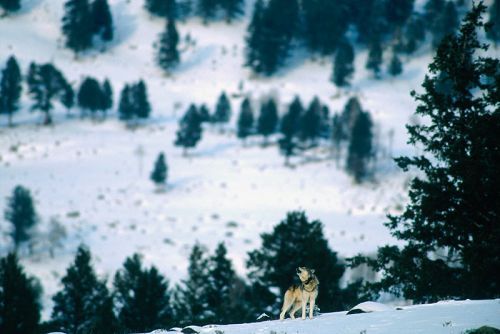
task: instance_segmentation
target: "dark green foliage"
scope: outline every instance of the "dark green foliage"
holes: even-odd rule
[[[0,7],[4,10],[5,14],[9,14],[7,13],[18,11],[21,7],[21,0],[0,0]]]
[[[380,69],[382,62],[383,51],[380,40],[376,37],[372,42],[369,50],[368,57],[366,64],[366,68],[373,71],[375,78],[379,78],[380,76]]]
[[[53,107],[52,99],[55,97],[64,97],[64,94],[67,83],[62,74],[55,66],[49,63],[47,64],[38,65],[34,63],[31,63],[29,69],[27,78],[28,88],[28,92],[31,96],[34,102],[31,108],[33,110],[40,110],[45,114],[44,124],[52,124],[52,118],[50,112]]]
[[[75,93],[71,84],[66,81],[65,82],[62,89],[61,102],[66,108],[68,111],[74,106],[75,102]]]
[[[346,168],[348,172],[352,175],[357,183],[362,182],[369,174],[368,164],[373,155],[373,130],[372,132],[373,124],[371,118],[368,112],[362,112],[357,117],[353,125],[348,149],[348,154]]]
[[[386,1],[385,6],[385,13],[388,23],[397,27],[402,27],[411,15],[412,14],[415,0],[400,0],[396,1]]]
[[[335,83],[336,86],[341,87],[348,86],[350,78],[354,72],[354,57],[355,57],[353,48],[347,39],[345,39],[340,43],[335,55],[334,60],[333,72],[331,80]]]
[[[210,21],[214,20],[216,16],[218,4],[218,0],[198,0],[197,11],[199,15],[203,20],[204,23],[206,24]]]
[[[68,268],[65,275],[61,281],[63,288],[53,297],[54,305],[52,313],[52,320],[55,326],[61,331],[72,333],[90,333],[101,334],[112,333],[117,330],[116,323],[112,308],[113,307],[112,298],[106,286],[105,281],[100,281],[97,277],[92,266],[90,251],[84,247],[80,246],[77,251],[74,262]]]
[[[62,31],[66,38],[65,45],[76,53],[86,50],[92,46],[92,38],[94,25],[90,6],[88,0],[68,0],[64,5],[64,15],[62,19]]]
[[[244,9],[245,1],[243,0],[219,0],[219,5],[223,12],[227,22],[230,23],[244,13]]]
[[[488,326],[482,326],[482,327],[475,329],[466,331],[465,334],[500,334],[500,330],[499,329]]]
[[[426,26],[431,29],[433,26],[435,22],[444,10],[446,2],[446,0],[428,0],[425,5],[424,8],[424,17],[426,22]]]
[[[432,29],[433,38],[432,39],[432,44],[436,49],[446,35],[455,34],[459,23],[458,19],[458,15],[454,1],[449,0],[446,3],[443,11],[437,16],[431,29]]]
[[[302,116],[300,120],[300,139],[303,141],[308,141],[312,145],[314,145],[316,141],[320,136],[321,132],[322,112],[322,106],[320,100],[316,97],[314,97],[306,111]]]
[[[177,0],[146,0],[144,5],[147,10],[152,14],[170,19],[175,19],[177,16]]]
[[[165,184],[167,179],[168,169],[165,159],[165,157],[164,153],[160,153],[157,158],[155,162],[154,168],[150,176],[150,178],[155,184],[160,185]]]
[[[222,92],[217,102],[215,109],[215,111],[212,117],[212,122],[215,123],[224,124],[228,123],[231,117],[232,111],[230,102],[225,92]]]
[[[340,123],[342,126],[343,132],[341,136],[339,133],[339,136],[345,139],[350,139],[351,137],[352,130],[356,121],[358,117],[362,112],[362,107],[357,97],[354,96],[349,99],[344,107],[343,111],[340,117]]]
[[[77,98],[79,107],[90,112],[94,116],[97,111],[103,109],[103,93],[101,87],[99,83],[95,78],[87,77],[82,83],[78,92]]]
[[[280,151],[285,157],[285,165],[288,165],[289,159],[295,152],[296,146],[297,148],[296,138],[300,129],[300,124],[299,122],[304,112],[304,109],[301,102],[299,97],[297,95],[293,101],[290,105],[286,114],[282,117],[280,125],[280,131],[283,137],[278,141],[279,145]]]
[[[414,14],[408,21],[404,31],[404,40],[403,51],[410,54],[416,51],[418,47],[425,39],[426,27],[426,23],[423,18],[419,15]]]
[[[144,119],[148,118],[151,112],[151,106],[149,102],[146,85],[143,80],[139,80],[137,84],[133,86],[133,90],[135,106],[135,113],[139,119]]]
[[[270,135],[276,132],[277,125],[278,121],[278,112],[276,102],[271,97],[269,100],[261,104],[260,113],[257,122],[257,133],[263,136],[266,144],[267,140]]]
[[[249,136],[254,133],[254,119],[253,110],[249,98],[247,97],[242,102],[237,124],[237,137],[244,140]]]
[[[39,300],[41,292],[41,288],[33,278],[27,276],[19,262],[15,253],[10,253],[5,257],[0,259],[0,333],[19,334],[37,334],[41,307]]]
[[[121,92],[119,104],[118,109],[119,117],[121,120],[128,121],[134,118],[135,111],[134,110],[134,103],[133,99],[134,99],[131,86],[127,83],[122,90]]]
[[[6,114],[8,117],[9,125],[12,125],[12,116],[19,108],[19,104],[22,88],[22,78],[19,66],[14,56],[10,56],[6,63],[6,67],[2,70],[0,80],[0,114]]]
[[[101,88],[102,96],[102,103],[101,107],[103,111],[106,111],[111,109],[113,105],[113,92],[111,84],[108,79],[105,79],[104,83],[103,83]]]
[[[500,63],[498,58],[485,57],[483,51],[487,47],[478,41],[476,29],[484,27],[480,16],[487,10],[480,2],[467,15],[458,35],[445,38],[439,47],[422,86],[424,90],[423,94],[412,93],[419,104],[415,114],[425,118],[423,124],[407,126],[410,136],[409,143],[423,148],[425,155],[397,158],[397,163],[405,171],[412,167],[419,170],[418,176],[412,180],[409,192],[410,201],[400,216],[390,216],[387,226],[403,246],[387,246],[380,248],[375,259],[356,258],[354,263],[367,263],[382,274],[382,280],[368,286],[375,292],[388,291],[419,303],[451,298],[469,299],[495,298],[500,296],[500,285],[497,278],[500,265],[500,224],[500,179],[497,166],[500,159],[499,127],[500,123]],[[448,81],[448,90],[436,89],[442,79]]]
[[[177,18],[182,20],[188,17],[192,14],[193,8],[193,0],[176,0],[176,16]]]
[[[393,54],[391,60],[389,64],[388,69],[389,74],[393,76],[397,76],[401,74],[403,70],[402,63],[397,54],[398,53],[393,52]]]
[[[351,8],[351,14],[358,31],[358,41],[368,45],[372,45],[376,42],[380,42],[383,35],[389,32],[389,25],[386,18],[386,3],[395,3],[393,2],[387,2],[384,0],[358,0],[357,2],[349,1],[349,5]]]
[[[147,94],[147,88],[145,82],[141,80],[135,84],[126,84],[122,90],[118,110],[120,120],[128,121],[148,118],[151,112],[151,106],[150,106]]]
[[[347,1],[343,0],[308,0],[302,2],[303,15],[304,19],[304,38],[307,45],[311,51],[318,52],[322,54],[330,54],[334,52],[341,41],[348,27],[348,22]]]
[[[486,30],[486,34],[488,38],[495,42],[495,46],[500,40],[500,1],[498,0],[494,0],[490,7],[489,12],[489,18],[488,22],[489,26]]]
[[[33,199],[29,190],[19,185],[14,188],[11,198],[10,196],[7,200],[7,207],[4,214],[5,219],[13,225],[13,229],[11,233],[11,236],[14,242],[16,248],[23,242],[29,240],[30,236],[30,230],[38,221],[34,204]]]
[[[199,108],[199,113],[202,120],[202,122],[209,122],[211,121],[211,117],[210,112],[206,104],[202,104]]]
[[[342,119],[340,115],[339,114],[335,114],[332,119],[331,136],[334,152],[334,157],[338,164],[339,158],[340,160],[341,146],[342,142],[347,138],[346,134],[344,130],[344,124],[342,123]]]
[[[174,68],[178,64],[180,59],[179,54],[178,47],[179,39],[179,35],[176,28],[174,18],[169,18],[166,24],[165,31],[160,35],[159,46],[157,56],[157,62],[160,67],[167,72]]]
[[[176,139],[174,143],[175,146],[179,146],[184,148],[184,154],[186,154],[188,148],[194,148],[200,140],[202,136],[202,119],[195,105],[192,104],[182,118],[179,123],[179,129],[176,134]]]
[[[98,34],[103,41],[111,41],[113,38],[113,20],[109,6],[107,0],[94,0],[91,5],[92,24],[92,30],[93,34]]]
[[[261,235],[262,245],[259,249],[250,252],[247,264],[249,271],[250,278],[253,283],[255,298],[260,299],[261,304],[255,315],[256,317],[268,307],[277,312],[281,306],[281,300],[287,288],[294,284],[296,275],[295,271],[298,266],[306,266],[315,269],[320,282],[321,292],[318,297],[318,304],[323,312],[346,309],[342,301],[342,293],[339,287],[339,281],[344,272],[344,266],[340,264],[336,253],[331,250],[323,233],[323,225],[319,220],[309,221],[304,212],[290,212],[284,220],[274,227],[272,233],[265,233]],[[267,290],[270,287],[278,287],[279,291],[276,295]]]
[[[114,281],[115,296],[118,314],[118,319],[123,330],[127,332],[147,332],[161,328],[169,328],[172,324],[172,310],[170,304],[170,294],[168,286],[168,282],[158,271],[156,267],[142,268],[142,261],[138,254],[134,254],[133,256],[126,259],[121,270],[116,273]]]

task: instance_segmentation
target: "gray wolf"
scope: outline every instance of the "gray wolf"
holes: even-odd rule
[[[285,313],[290,310],[289,314],[292,319],[295,319],[295,314],[299,308],[302,308],[302,319],[306,319],[306,306],[309,301],[309,318],[313,319],[313,312],[318,292],[319,281],[315,274],[315,270],[305,267],[299,267],[295,270],[301,282],[300,284],[292,285],[286,292],[284,296],[284,301],[280,315],[280,320],[285,319]]]

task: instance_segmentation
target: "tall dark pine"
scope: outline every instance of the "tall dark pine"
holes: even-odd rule
[[[444,10],[438,15],[431,28],[433,37],[432,38],[432,44],[435,49],[441,42],[447,35],[451,35],[456,33],[459,23],[458,15],[456,7],[454,1],[448,0],[445,5]]]
[[[285,218],[273,228],[272,233],[265,233],[261,235],[262,246],[250,252],[247,265],[251,282],[267,288],[260,289],[259,296],[263,301],[266,297],[267,305],[262,305],[263,309],[269,308],[278,312],[281,306],[281,299],[285,292],[294,282],[295,272],[298,264],[315,269],[321,285],[321,292],[318,297],[318,305],[323,313],[343,309],[347,306],[342,302],[342,293],[339,287],[339,281],[344,272],[344,267],[340,262],[335,251],[331,250],[323,232],[323,224],[317,220],[309,220],[304,212],[289,212]],[[268,287],[279,287],[279,293],[269,295]],[[286,261],[282,259],[293,259],[293,261]]]
[[[267,145],[269,136],[276,132],[277,127],[279,118],[277,106],[275,101],[272,97],[267,101],[263,102],[260,109],[260,113],[257,122],[257,133],[264,137],[264,145]]]
[[[304,112],[304,109],[301,102],[299,97],[297,95],[293,101],[290,105],[286,114],[282,117],[280,125],[280,131],[282,135],[278,143],[279,145],[280,151],[285,157],[285,165],[289,165],[289,158],[295,153],[295,149],[297,145],[295,139],[297,136],[300,129],[299,122]]]
[[[72,333],[91,333],[102,334],[115,332],[117,329],[112,307],[113,307],[111,296],[106,286],[105,282],[98,279],[92,266],[90,251],[84,247],[80,246],[76,253],[74,261],[68,268],[65,276],[61,279],[62,289],[53,297],[54,305],[52,313],[52,320],[55,326],[61,331]]]
[[[305,113],[302,116],[300,120],[300,139],[303,141],[308,141],[310,145],[315,145],[316,141],[320,136],[321,132],[322,112],[322,106],[320,100],[316,97],[314,97]]]
[[[231,117],[232,111],[231,105],[229,100],[225,92],[222,92],[218,99],[213,116],[212,117],[212,121],[213,123],[224,124],[228,123]]]
[[[477,30],[483,28],[482,16],[486,9],[481,3],[473,5],[471,11],[467,14],[457,35],[443,41],[439,47],[422,85],[423,94],[411,93],[418,103],[416,114],[426,119],[420,125],[408,125],[409,143],[422,147],[425,153],[415,157],[401,157],[396,160],[399,166],[405,171],[412,167],[420,171],[412,181],[409,190],[409,202],[402,214],[390,217],[386,225],[399,241],[399,246],[389,245],[380,248],[375,259],[356,258],[354,264],[366,262],[376,270],[384,273],[380,281],[370,286],[375,292],[387,291],[418,302],[428,302],[450,298],[471,299],[496,298],[500,297],[500,283],[497,278],[500,265],[500,175],[497,167],[500,160],[500,96],[498,92],[500,78],[498,57],[489,57],[483,52],[487,47],[478,40]],[[449,91],[435,90],[438,80],[449,80]]]
[[[0,114],[5,114],[8,116],[8,120],[10,127],[12,124],[12,116],[19,108],[19,104],[22,88],[22,78],[19,66],[14,56],[10,56],[6,63],[6,67],[2,70],[0,82]]]
[[[192,14],[195,0],[176,0],[176,18],[183,20],[190,16]]]
[[[92,46],[93,24],[91,9],[88,0],[67,0],[64,6],[64,15],[62,21],[62,31],[66,38],[65,45],[76,53],[86,50]]]
[[[102,102],[101,109],[105,112],[109,110],[113,107],[113,92],[111,84],[108,79],[107,80],[106,78],[101,87],[102,97]]]
[[[335,114],[332,119],[331,135],[333,154],[333,156],[338,166],[341,154],[342,143],[346,138],[341,116],[339,114]]]
[[[407,53],[407,54],[411,54],[416,51],[420,44],[425,41],[426,27],[426,23],[424,19],[421,15],[415,14],[408,20],[404,33],[404,40],[403,51]]]
[[[380,69],[382,62],[383,51],[380,40],[379,38],[375,38],[372,42],[369,50],[368,57],[365,68],[373,71],[375,78],[379,79],[380,75]]]
[[[178,64],[180,59],[178,49],[179,35],[176,28],[174,18],[169,18],[166,24],[165,31],[160,35],[159,46],[157,54],[157,63],[164,71],[168,72]]]
[[[143,268],[141,258],[137,253],[126,259],[122,268],[115,274],[114,283],[114,291],[118,315],[118,319],[122,328],[122,332],[132,333],[141,332],[147,332],[161,328],[169,328],[172,324],[172,310],[170,304],[170,298],[169,283],[161,274],[156,267]]]
[[[39,300],[41,292],[40,287],[34,279],[26,275],[15,253],[11,253],[0,259],[0,333],[25,334],[34,334],[39,333],[38,328],[40,317],[41,306]]]
[[[98,34],[103,41],[112,41],[114,33],[113,20],[111,12],[107,0],[94,0],[91,5],[92,26],[92,30],[93,34]]]
[[[7,14],[11,12],[15,12],[19,10],[21,7],[21,0],[0,0],[0,7],[4,10],[5,14]]]
[[[339,87],[344,87],[349,85],[349,81],[351,77],[354,72],[354,52],[353,48],[347,39],[345,39],[340,43],[334,58],[334,64],[332,78],[331,78],[335,85]]]
[[[360,101],[355,95],[354,97],[349,98],[344,108],[340,117],[340,123],[342,124],[343,132],[342,137],[345,139],[350,139],[351,137],[352,130],[357,119],[363,110]]]
[[[132,87],[127,83],[122,90],[120,95],[120,99],[118,109],[119,118],[125,121],[129,121],[134,118],[135,111],[134,106],[134,97],[132,93]]]
[[[426,23],[427,27],[431,30],[435,22],[441,14],[445,8],[446,0],[427,0],[427,1],[424,6],[424,16]]]
[[[163,152],[158,155],[158,156],[155,162],[153,171],[152,172],[150,176],[150,179],[157,185],[163,185],[167,182],[168,168],[165,160],[165,156]]]
[[[415,0],[401,0],[397,1],[389,1],[385,2],[385,15],[388,23],[394,26],[399,29],[404,25],[409,18],[413,12],[413,9]]]
[[[152,14],[158,16],[167,18],[172,19],[177,17],[177,0],[145,0],[145,8]]]
[[[142,80],[138,80],[140,81],[134,85],[132,89],[132,93],[134,94],[133,103],[134,101],[134,112],[136,116],[140,119],[144,119],[148,118],[151,112],[151,106],[149,102],[146,83]]]
[[[61,99],[61,103],[65,106],[67,111],[69,112],[74,105],[75,103],[75,93],[71,84],[66,81],[63,85]]]
[[[242,102],[240,112],[237,123],[237,137],[245,141],[245,139],[254,133],[254,116],[253,111],[250,100],[247,96]]]
[[[5,219],[13,225],[13,229],[11,234],[16,250],[22,242],[29,240],[30,236],[30,230],[38,221],[33,199],[29,190],[19,185],[14,188],[12,195],[7,200],[7,207],[4,214]]]
[[[78,92],[77,98],[79,107],[86,111],[89,110],[93,117],[98,110],[102,110],[103,106],[103,93],[101,87],[99,83],[95,78],[87,77],[82,83]]]
[[[219,0],[219,5],[222,10],[224,13],[225,18],[228,23],[230,23],[244,13],[244,9],[245,1],[243,0]]]
[[[202,119],[195,105],[191,105],[188,110],[182,118],[179,123],[179,129],[176,134],[176,139],[173,145],[183,147],[184,151],[183,152],[186,156],[187,149],[195,147],[200,140],[202,135]]]
[[[369,163],[373,155],[373,123],[368,112],[361,112],[356,119],[354,123],[350,137],[346,167],[347,171],[352,175],[357,183],[360,183],[369,176]]]
[[[210,21],[214,20],[217,14],[218,2],[217,0],[198,0],[197,9],[198,14],[202,18],[204,23],[206,24]]]
[[[397,76],[401,74],[403,71],[403,66],[401,61],[396,52],[393,52],[393,54],[391,60],[389,64],[388,69],[389,74],[393,76]]]
[[[490,7],[488,24],[491,26],[486,30],[486,34],[489,39],[490,39],[494,42],[496,46],[500,40],[500,1],[498,0],[494,0]]]

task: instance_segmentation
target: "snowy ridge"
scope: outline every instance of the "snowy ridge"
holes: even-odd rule
[[[192,325],[193,329],[198,329],[199,333],[222,334],[337,334],[401,334],[405,333],[440,334],[455,334],[464,333],[468,330],[486,326],[500,328],[500,299],[491,300],[471,301],[472,300],[439,302],[434,304],[417,305],[377,312],[361,314],[346,315],[346,312],[327,313],[311,320],[300,320],[302,319],[279,321],[280,320],[243,324],[197,327]],[[157,330],[148,334],[163,334],[176,332],[162,330]]]

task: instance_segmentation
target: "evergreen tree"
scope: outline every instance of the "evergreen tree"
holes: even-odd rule
[[[82,83],[78,92],[77,98],[79,107],[83,109],[91,112],[92,116],[94,116],[98,110],[102,110],[103,106],[103,93],[101,87],[99,83],[95,78],[87,77]]]
[[[146,85],[144,81],[140,80],[137,84],[134,85],[132,89],[132,93],[134,96],[133,100],[134,102],[134,114],[140,119],[144,119],[148,118],[151,112],[151,106],[149,102]]]
[[[424,16],[426,23],[427,27],[432,30],[432,26],[433,27],[435,22],[444,10],[446,2],[446,0],[428,0],[425,5],[424,8]]]
[[[386,4],[393,4],[395,3],[383,0],[359,0],[355,2],[350,1],[350,5],[354,10],[354,16],[356,25],[358,32],[358,41],[362,43],[370,46],[376,43],[380,43],[380,41],[384,35],[390,32],[392,26],[387,22],[386,13]]]
[[[321,103],[317,97],[314,97],[309,106],[307,110],[302,116],[300,122],[300,137],[302,141],[309,141],[311,145],[314,145],[321,132],[321,128],[322,114],[321,116],[322,108]]]
[[[401,74],[403,71],[403,69],[401,61],[398,56],[396,52],[393,52],[393,54],[388,68],[388,72],[393,76],[397,76]]]
[[[211,120],[210,112],[206,104],[202,104],[199,109],[199,113],[202,120],[202,122],[210,122]]]
[[[354,96],[349,99],[344,107],[344,109],[340,117],[340,121],[342,125],[343,131],[342,137],[345,139],[350,139],[351,137],[352,130],[356,121],[358,117],[362,112],[362,107],[357,97]]]
[[[244,0],[219,0],[219,5],[223,11],[227,22],[230,23],[235,19],[244,13]]]
[[[108,290],[104,281],[100,281],[97,277],[92,266],[90,251],[84,247],[80,246],[77,251],[74,262],[68,268],[65,275],[61,281],[63,288],[53,297],[54,305],[52,313],[52,320],[54,324],[59,330],[71,333],[112,333],[116,331],[116,321],[112,309],[112,298]]]
[[[242,102],[237,124],[237,137],[245,141],[246,138],[253,134],[254,130],[254,119],[253,110],[250,101],[247,96]]]
[[[400,0],[398,1],[387,1],[385,4],[385,13],[386,19],[388,23],[400,29],[406,22],[411,15],[412,14],[415,0]]]
[[[61,72],[51,64],[46,64],[38,65],[34,63],[31,63],[29,68],[27,80],[28,84],[28,91],[34,101],[31,110],[39,110],[43,112],[45,116],[44,120],[44,124],[51,124],[52,122],[51,111],[53,107],[52,98],[63,95],[65,84],[62,78],[64,78]]]
[[[357,183],[362,182],[369,174],[368,164],[373,155],[373,135],[372,131],[373,125],[371,118],[368,112],[361,112],[358,116],[353,126],[348,149],[348,154],[346,166],[347,171],[352,175]]]
[[[192,14],[193,10],[193,0],[176,0],[176,17],[179,19],[183,20],[190,16]]]
[[[176,66],[179,62],[179,54],[178,49],[179,35],[176,28],[174,19],[170,17],[167,21],[165,30],[160,36],[158,53],[157,54],[157,62],[160,67],[167,72]]]
[[[215,109],[215,111],[212,117],[212,122],[222,124],[220,125],[228,123],[231,117],[232,111],[231,105],[229,100],[225,92],[222,92],[217,102]]]
[[[306,43],[310,50],[316,52],[323,54],[330,54],[334,52],[341,41],[348,27],[347,1],[343,0],[338,0],[334,1],[328,0],[310,0],[302,2],[304,22],[304,35]]]
[[[488,22],[489,26],[486,32],[487,37],[493,41],[496,47],[497,44],[500,40],[500,1],[498,0],[494,0],[490,7],[489,14],[489,18]]]
[[[300,97],[296,96],[292,102],[289,107],[288,111],[283,117],[280,124],[280,131],[283,136],[288,138],[292,138],[297,135],[300,128],[300,120],[304,113],[304,108],[300,99]]]
[[[376,37],[372,42],[372,43],[369,50],[368,57],[366,64],[366,69],[372,70],[376,79],[380,78],[380,67],[382,63],[383,50],[381,44],[380,40]]]
[[[133,256],[126,259],[121,270],[116,273],[114,280],[115,295],[118,314],[118,319],[124,331],[129,332],[148,332],[160,328],[168,328],[172,323],[172,310],[170,304],[170,294],[168,281],[159,273],[156,267],[142,268],[142,261],[138,254],[134,254]]]
[[[354,50],[346,38],[340,44],[335,55],[334,62],[333,74],[331,80],[339,87],[349,86],[349,80],[354,72]]]
[[[0,82],[0,114],[5,114],[8,116],[8,120],[10,127],[12,124],[12,115],[18,110],[22,87],[22,78],[20,69],[14,56],[10,56],[7,61],[5,69],[2,70]]]
[[[64,15],[62,21],[62,31],[66,38],[66,46],[71,49],[76,53],[86,50],[92,46],[92,33],[93,25],[90,6],[88,0],[67,0],[64,6]]]
[[[208,299],[208,294],[211,288],[208,267],[209,262],[206,256],[206,251],[200,244],[196,243],[193,247],[189,257],[188,278],[181,282],[181,286],[177,290],[177,296],[174,298],[176,311],[176,319],[182,326],[192,324],[205,325],[211,322],[215,315],[209,308]]]
[[[167,165],[165,161],[165,157],[164,153],[160,153],[158,156],[154,166],[154,168],[150,176],[150,179],[157,185],[163,185],[166,183],[167,179],[168,169]]]
[[[432,44],[435,49],[441,42],[445,36],[455,34],[459,23],[458,19],[458,15],[455,4],[452,0],[447,1],[443,11],[436,19],[432,27],[432,35],[433,33]]]
[[[113,92],[111,84],[108,79],[105,79],[105,80],[102,85],[101,89],[102,95],[102,104],[100,109],[104,111],[105,112],[111,109],[113,105]]]
[[[33,278],[27,276],[19,262],[15,253],[9,253],[6,257],[0,258],[0,333],[23,334],[37,334],[40,317],[41,306],[39,300],[41,292],[41,288]]]
[[[329,312],[346,308],[339,285],[339,281],[344,272],[344,266],[340,264],[336,253],[329,248],[328,243],[323,233],[323,225],[319,220],[310,221],[304,212],[289,212],[284,220],[274,227],[271,233],[261,234],[262,246],[258,249],[249,252],[249,259],[247,263],[250,277],[258,294],[258,298],[267,301],[267,305],[259,305],[266,309],[279,310],[281,305],[280,301],[286,290],[294,283],[295,271],[298,266],[306,266],[310,268],[314,268],[321,284],[321,292],[318,297],[318,305],[322,311]],[[262,287],[276,287],[280,290],[276,294]]]
[[[5,13],[6,16],[8,13],[18,11],[21,7],[21,0],[0,0],[0,6],[3,10]]]
[[[210,21],[214,20],[217,12],[218,2],[218,0],[198,0],[198,4],[197,9],[198,13],[203,20],[204,24],[206,24]]]
[[[14,188],[11,198],[10,196],[7,200],[7,207],[4,214],[5,219],[13,225],[13,229],[11,234],[16,250],[22,242],[29,240],[30,236],[30,230],[38,221],[33,199],[29,190],[19,185]]]
[[[68,112],[69,112],[74,105],[75,101],[75,94],[72,85],[66,81],[64,81],[63,87],[62,89],[61,102],[66,108]]]
[[[184,156],[187,152],[187,149],[195,147],[200,140],[202,136],[202,120],[196,106],[192,104],[187,111],[180,121],[176,139],[174,143],[175,146],[180,146],[184,148]]]
[[[177,0],[145,0],[145,8],[152,14],[162,17],[173,19],[177,17]]]
[[[107,0],[94,0],[91,5],[92,26],[92,30],[93,34],[98,34],[103,41],[111,41],[113,38],[113,20],[112,16]]]
[[[407,23],[406,28],[404,33],[405,43],[403,52],[410,54],[416,51],[419,45],[425,40],[425,36],[426,30],[425,31],[426,24],[423,18],[419,15],[413,15]]]
[[[344,130],[344,124],[342,123],[342,119],[340,115],[339,114],[335,114],[332,119],[332,132],[331,136],[334,153],[334,157],[338,165],[339,159],[340,161],[341,149],[341,145],[342,143],[346,138]]]
[[[428,302],[450,298],[471,299],[496,298],[500,296],[500,285],[497,278],[500,265],[500,224],[500,180],[497,166],[500,159],[499,139],[498,134],[500,130],[499,59],[485,56],[484,51],[487,47],[478,40],[477,29],[483,27],[481,16],[487,10],[481,2],[473,5],[471,11],[466,16],[458,34],[444,40],[439,47],[422,85],[425,91],[421,94],[412,93],[418,104],[416,113],[426,118],[425,124],[407,126],[410,137],[409,142],[421,146],[425,153],[416,157],[400,157],[396,161],[405,172],[412,166],[421,172],[412,180],[409,191],[409,202],[401,215],[390,216],[386,225],[400,242],[398,246],[385,246],[380,248],[375,259],[355,258],[353,264],[367,263],[377,271],[383,272],[382,280],[369,286],[375,292],[386,291],[419,302]],[[442,92],[435,89],[439,77],[447,77],[450,82],[450,92]]]
[[[268,141],[268,137],[272,134],[276,132],[277,125],[278,121],[278,112],[276,103],[272,97],[267,101],[262,103],[259,116],[257,122],[257,133],[264,137],[264,145],[266,145]]]
[[[122,90],[120,96],[119,106],[118,109],[119,117],[120,119],[125,121],[129,121],[134,118],[134,99],[131,86],[127,83]]]

